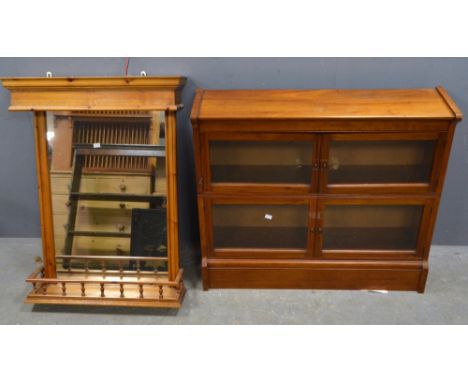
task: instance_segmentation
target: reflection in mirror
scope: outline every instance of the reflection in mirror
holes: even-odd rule
[[[55,245],[58,271],[67,271],[73,268],[86,269],[91,272],[112,271],[120,272],[125,271],[150,272],[167,270],[166,197],[165,152],[165,128],[164,113],[127,111],[111,112],[94,112],[47,112],[47,134]]]

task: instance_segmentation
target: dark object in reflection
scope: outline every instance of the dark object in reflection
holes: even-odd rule
[[[150,209],[132,209],[132,226],[131,233],[130,256],[141,257],[167,257],[167,233],[166,212],[166,208],[154,208]],[[167,271],[167,262],[163,262],[158,269],[160,271]]]

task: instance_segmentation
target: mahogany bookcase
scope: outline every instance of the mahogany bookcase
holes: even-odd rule
[[[203,282],[204,288],[284,288],[373,289],[424,291],[428,270],[428,256],[456,123],[463,118],[460,110],[442,87],[424,89],[360,90],[197,90],[191,116],[195,148]]]

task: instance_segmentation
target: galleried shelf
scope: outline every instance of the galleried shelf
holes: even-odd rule
[[[178,221],[176,163],[176,113],[179,107],[179,93],[185,82],[183,77],[91,77],[87,78],[3,78],[3,86],[11,92],[10,111],[33,111],[43,248],[43,263],[25,280],[33,287],[26,299],[27,303],[179,308],[184,296],[183,271],[179,267]]]
[[[442,86],[434,89],[381,90],[198,90],[192,110],[192,122],[195,146],[199,216],[202,252],[202,271],[204,288],[291,288],[411,290],[424,292],[428,270],[428,255],[455,127],[463,115]]]

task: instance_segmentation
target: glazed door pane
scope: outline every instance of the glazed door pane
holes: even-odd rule
[[[399,141],[395,140],[380,141],[376,140],[331,140],[330,145],[328,163],[328,184],[361,184],[384,183],[429,183],[432,167],[436,140],[403,140]]]
[[[423,206],[417,205],[325,205],[323,213],[323,250],[416,250],[419,230],[422,220]]]
[[[274,141],[270,140],[246,141],[212,140],[209,144],[211,183],[239,183],[280,184],[284,183],[293,184],[310,184],[312,175],[313,145],[312,141],[282,140]]]
[[[247,248],[294,249],[306,249],[308,237],[308,205],[256,205],[234,204],[216,204],[212,205],[213,239],[214,248]]]

